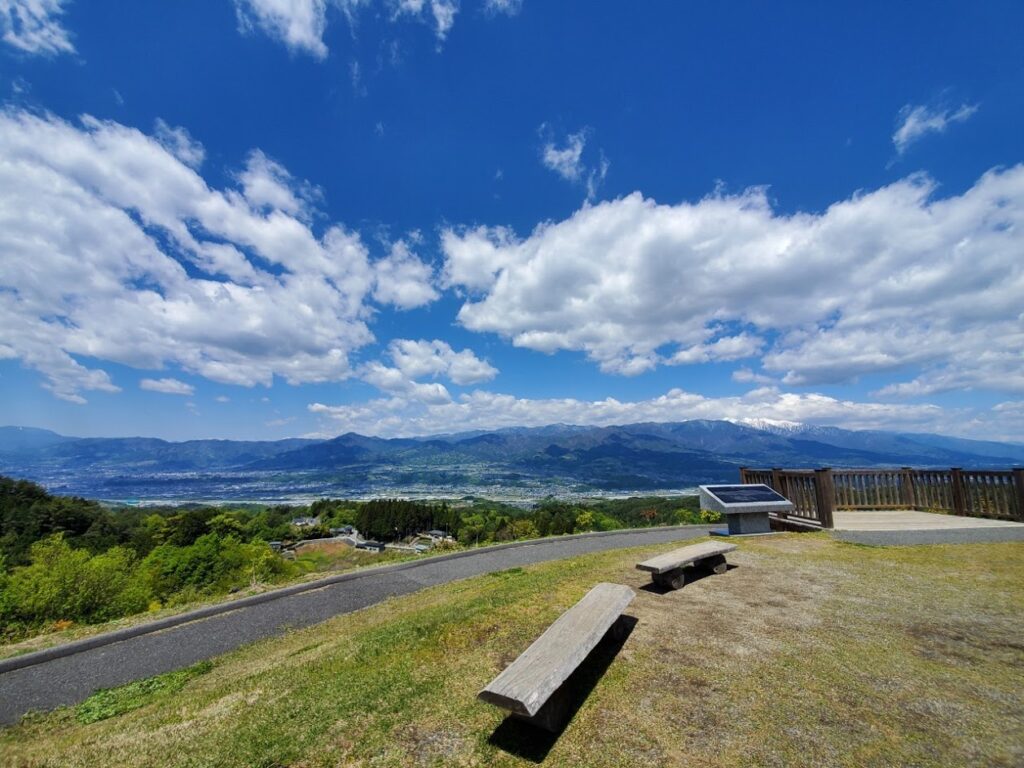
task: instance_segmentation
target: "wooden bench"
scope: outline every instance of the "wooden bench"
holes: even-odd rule
[[[651,572],[654,583],[667,589],[679,589],[686,583],[687,567],[691,569],[699,565],[710,569],[717,574],[725,573],[727,569],[725,554],[737,548],[735,544],[729,544],[718,542],[703,542],[675,550],[637,564],[636,569]]]
[[[477,695],[481,700],[510,711],[515,717],[552,732],[558,732],[566,714],[567,695],[553,695],[579,666],[612,627],[635,596],[633,590],[626,586],[601,582],[592,589],[575,605],[564,613],[526,650]]]

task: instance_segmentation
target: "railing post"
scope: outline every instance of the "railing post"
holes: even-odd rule
[[[965,492],[961,468],[951,468],[950,472],[951,480],[951,493],[954,514],[962,516],[967,514],[965,499]]]
[[[909,467],[902,467],[901,472],[901,499],[903,504],[909,509],[917,509],[913,469]]]
[[[822,468],[814,470],[817,514],[822,528],[833,529],[834,482],[833,484],[832,468]]]
[[[1024,521],[1024,468],[1016,467],[1012,469],[1013,482],[1016,493],[1016,519],[1020,521]]]
[[[784,496],[788,496],[782,486],[782,468],[773,467],[771,470],[771,481],[772,487],[775,491]]]
[[[739,468],[740,478],[740,484],[747,484],[747,468],[742,466]]]

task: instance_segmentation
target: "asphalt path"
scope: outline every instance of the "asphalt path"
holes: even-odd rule
[[[847,531],[832,531],[832,537],[848,542],[876,546],[907,546],[927,544],[957,544],[1003,542],[1024,540],[1024,527],[1014,526],[1000,527],[970,528],[955,529],[909,530]]]
[[[0,673],[0,725],[13,723],[30,710],[45,710],[82,701],[98,689],[112,687],[178,669],[294,628],[304,627],[378,603],[390,597],[409,594],[421,589],[509,568],[619,548],[671,542],[705,536],[711,526],[679,526],[560,537],[486,548],[373,569],[335,577],[323,586],[288,588],[255,602],[253,598],[213,609],[218,612],[169,627],[146,632],[147,627],[131,629],[135,636],[125,637],[125,630],[18,658],[17,664],[29,665]],[[149,626],[165,626],[166,622]]]

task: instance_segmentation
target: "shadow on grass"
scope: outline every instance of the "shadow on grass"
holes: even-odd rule
[[[688,569],[686,584],[680,589],[684,589],[691,584],[708,577],[712,577],[717,575],[709,568],[697,567]],[[663,595],[678,591],[656,584],[653,581],[640,587],[641,590],[658,595]],[[727,564],[727,571],[735,570],[739,566],[732,564]]]
[[[637,618],[623,614],[576,670],[551,697],[538,714],[543,715],[550,707],[561,715],[561,725],[556,732],[550,732],[510,715],[497,727],[488,740],[490,744],[510,754],[535,763],[542,763],[552,748],[620,651],[637,623]]]

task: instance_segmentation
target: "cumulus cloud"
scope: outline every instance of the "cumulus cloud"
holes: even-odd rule
[[[541,150],[541,160],[544,166],[568,181],[583,184],[587,191],[587,199],[592,199],[596,194],[598,188],[606,177],[610,164],[602,151],[596,165],[586,165],[583,157],[590,129],[586,128],[567,136],[560,142],[552,138],[550,126],[542,123],[540,130],[542,137],[546,137]]]
[[[145,390],[169,394],[189,396],[194,394],[194,386],[173,378],[167,378],[155,379],[145,378],[140,381],[140,388]]]
[[[454,351],[448,343],[436,339],[432,341],[423,340],[395,339],[389,344],[386,356],[392,361],[390,366],[380,361],[374,361],[362,367],[360,371],[361,378],[384,392],[404,398],[412,402],[436,405],[451,402],[451,396],[447,388],[438,381],[422,382],[417,379],[429,378],[433,379],[444,378],[458,385],[473,384],[493,379],[499,371],[485,361],[480,359],[470,350]]]
[[[978,106],[965,104],[956,109],[938,109],[925,106],[917,106],[907,105],[902,108],[899,115],[899,125],[891,138],[899,154],[903,154],[909,146],[928,133],[944,133],[950,124],[965,121],[977,111]]]
[[[410,378],[435,377],[444,377],[459,385],[475,384],[493,379],[498,373],[497,369],[484,360],[479,359],[472,350],[467,349],[457,352],[446,342],[439,340],[428,341],[423,340],[396,339],[389,344],[388,353],[397,369]]]
[[[404,310],[423,306],[436,300],[440,295],[433,286],[433,269],[416,256],[405,241],[399,240],[392,245],[389,255],[374,264],[374,299],[383,304],[389,304]]]
[[[297,182],[281,164],[269,158],[261,150],[253,150],[247,157],[245,168],[237,176],[245,199],[254,209],[268,213],[275,210],[297,218],[308,220],[312,212],[311,204],[317,201],[321,196],[320,190],[310,184]]]
[[[441,232],[441,247],[446,256],[442,278],[443,285],[449,288],[464,288],[474,291],[486,290],[494,284],[497,274],[506,265],[508,249],[516,244],[515,234],[509,227],[479,227],[455,231],[449,227]]]
[[[442,384],[438,382],[416,382],[396,368],[389,367],[379,362],[373,362],[364,366],[361,374],[364,381],[368,382],[382,391],[398,395],[402,395],[410,401],[434,405],[448,403],[451,399],[448,389]]]
[[[962,414],[948,412],[934,405],[866,403],[814,394],[787,393],[772,387],[761,387],[738,396],[708,397],[678,389],[672,389],[660,396],[644,400],[624,401],[613,398],[586,400],[571,398],[533,399],[477,390],[448,401],[427,402],[400,394],[363,403],[333,406],[320,403],[309,404],[309,411],[324,417],[323,434],[335,434],[349,431],[384,436],[415,436],[476,429],[493,429],[516,426],[541,426],[557,423],[604,426],[645,422],[669,422],[693,419],[726,419],[739,420],[751,417],[841,426],[852,429],[903,429],[913,431],[940,429],[949,433],[962,431]]]
[[[69,0],[0,0],[0,30],[3,42],[27,54],[52,55],[75,52],[67,31],[59,22]]]
[[[441,236],[444,282],[467,292],[457,320],[471,331],[497,333],[517,346],[545,352],[582,350],[605,371],[632,374],[658,365],[740,359],[760,355],[761,368],[792,386],[851,381],[862,374],[908,372],[917,383],[913,392],[890,389],[886,394],[920,394],[972,387],[1023,392],[1024,322],[1020,301],[1024,289],[1024,166],[988,172],[962,194],[937,199],[933,180],[920,174],[834,204],[822,213],[776,214],[762,188],[735,195],[716,194],[694,203],[663,206],[638,194],[582,208],[566,220],[541,224],[524,240],[503,228],[446,229]]]
[[[81,403],[84,390],[115,391],[119,389],[100,365],[105,360],[152,371],[171,365],[215,381],[240,385],[270,384],[278,376],[292,383],[336,381],[351,376],[350,352],[374,340],[365,320],[372,312],[367,303],[375,284],[375,267],[359,235],[336,223],[314,233],[309,190],[260,153],[251,154],[235,188],[213,189],[192,167],[202,151],[191,138],[185,145],[149,136],[121,124],[84,117],[79,124],[11,109],[0,112],[0,287],[0,357],[15,358],[42,373],[55,396]]]

